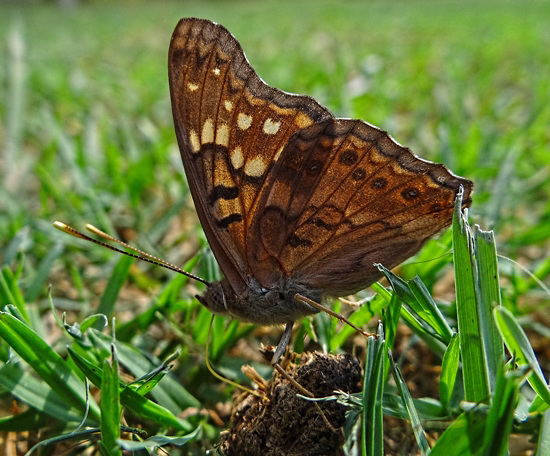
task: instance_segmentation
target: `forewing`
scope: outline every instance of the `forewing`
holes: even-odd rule
[[[206,20],[196,19],[183,19],[178,24],[172,37],[169,53],[169,80],[175,129],[188,182],[201,223],[211,247],[223,272],[236,291],[242,291],[246,285],[246,275],[256,273],[247,265],[246,246],[250,222],[269,173],[277,161],[284,146],[295,131],[332,116],[329,112],[310,97],[289,94],[269,86],[260,79],[248,62],[239,43],[224,27]]]
[[[249,246],[248,254],[250,265],[270,262],[279,264],[287,276],[307,286],[335,296],[351,294],[369,285],[379,278],[380,274],[373,264],[379,262],[391,268],[417,252],[428,238],[451,223],[454,200],[461,185],[465,188],[464,207],[469,206],[472,183],[450,173],[445,166],[421,160],[391,139],[385,132],[362,121],[342,119],[329,119],[297,132],[290,140],[273,170],[256,217],[251,226],[252,238],[260,241]],[[272,280],[268,277],[259,276],[260,282]]]

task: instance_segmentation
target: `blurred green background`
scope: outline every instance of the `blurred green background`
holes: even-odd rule
[[[311,94],[339,116],[361,118],[385,129],[420,156],[446,163],[454,172],[476,181],[472,215],[484,228],[495,228],[508,249],[503,253],[516,255],[518,247],[526,245],[544,246],[550,232],[548,200],[549,86],[549,2],[348,2],[306,1],[298,3],[284,0],[251,3],[232,1],[180,2],[78,2],[65,8],[56,3],[10,2],[1,5],[0,76],[2,167],[0,234],[3,246],[26,226],[37,230],[23,249],[32,258],[40,258],[60,236],[49,228],[50,220],[59,219],[80,224],[87,220],[106,228],[113,225],[147,233],[186,192],[173,133],[167,83],[166,54],[171,33],[179,17],[202,16],[222,23],[237,36],[254,68],[270,84],[288,91]]]
[[[51,227],[54,220],[61,220],[79,228],[89,222],[181,267],[205,245],[186,184],[173,129],[167,78],[167,53],[171,34],[180,17],[194,16],[211,19],[224,25],[237,37],[256,71],[268,84],[289,91],[311,95],[338,116],[361,118],[384,129],[423,158],[444,163],[454,172],[475,181],[471,219],[486,229],[495,229],[499,253],[514,259],[550,285],[550,1],[440,1],[269,1],[101,2],[2,2],[0,11],[0,262],[17,273],[24,297],[41,311],[48,306],[47,287],[51,283],[55,307],[83,316],[94,311],[118,257],[104,249],[71,238]],[[512,262],[501,262],[504,304],[519,314],[532,314],[548,324],[548,295]],[[149,307],[153,296],[173,273],[135,264],[114,311],[122,322]],[[209,275],[209,263],[201,257],[199,273]],[[416,272],[414,263],[403,270],[408,279]]]

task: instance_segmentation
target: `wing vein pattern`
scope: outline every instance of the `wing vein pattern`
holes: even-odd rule
[[[360,120],[338,119],[310,97],[291,94],[268,86],[250,66],[239,43],[225,28],[206,20],[185,18],[178,24],[172,38],[169,54],[169,79],[176,133],[189,185],[202,226],[222,271],[237,295],[247,289],[251,277],[265,289],[272,289],[288,280],[336,297],[350,294],[371,284],[381,276],[372,263],[380,262],[391,268],[417,252],[428,238],[450,224],[455,196],[461,187],[465,189],[464,208],[470,205],[471,182],[454,175],[444,166],[422,160],[393,140],[386,132]]]

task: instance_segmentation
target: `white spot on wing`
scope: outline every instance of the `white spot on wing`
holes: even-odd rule
[[[187,86],[189,91],[193,92],[197,90],[199,87],[198,85],[194,83],[188,82]]]
[[[204,123],[203,125],[201,138],[202,142],[202,144],[213,143],[214,139],[214,134],[213,121],[211,118],[207,118]]]
[[[224,106],[225,108],[228,112],[232,111],[233,107],[233,103],[229,100],[225,100],[224,102]]]
[[[273,135],[277,133],[280,127],[281,123],[280,121],[275,121],[270,118],[267,118],[264,123],[263,128],[264,133],[269,135]]]
[[[240,146],[236,146],[231,152],[230,157],[232,165],[234,169],[239,169],[243,166],[244,160],[242,150]]]
[[[259,177],[263,175],[267,169],[267,164],[265,160],[261,156],[257,156],[246,162],[244,169],[245,174],[251,177]]]
[[[229,143],[229,128],[227,124],[221,124],[217,126],[216,137],[216,143],[217,145],[221,145],[227,147]]]
[[[237,125],[241,130],[245,130],[247,129],[251,126],[252,122],[252,118],[251,116],[244,113],[239,113],[237,119]]]
[[[189,141],[190,139],[191,148],[194,153],[198,153],[200,150],[200,141],[197,132],[193,130],[191,130],[189,134]]]
[[[216,67],[217,68],[215,68],[212,70],[214,74],[214,75],[219,76],[220,74],[220,69]]]

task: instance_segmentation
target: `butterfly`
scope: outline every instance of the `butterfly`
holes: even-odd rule
[[[374,283],[382,276],[375,263],[391,268],[415,254],[429,237],[451,224],[455,195],[464,188],[463,207],[470,206],[472,182],[453,174],[443,165],[422,160],[396,142],[384,131],[361,120],[335,118],[330,111],[310,97],[288,93],[266,84],[251,67],[238,41],[226,28],[208,20],[187,17],[176,25],[169,48],[169,83],[175,131],[188,183],[198,216],[211,248],[224,276],[221,281],[209,284],[198,300],[212,312],[261,325],[286,324],[285,332],[274,356],[275,362],[289,342],[293,323],[299,318],[317,313],[318,309],[294,297],[298,294],[317,302],[325,298],[350,295]]]

